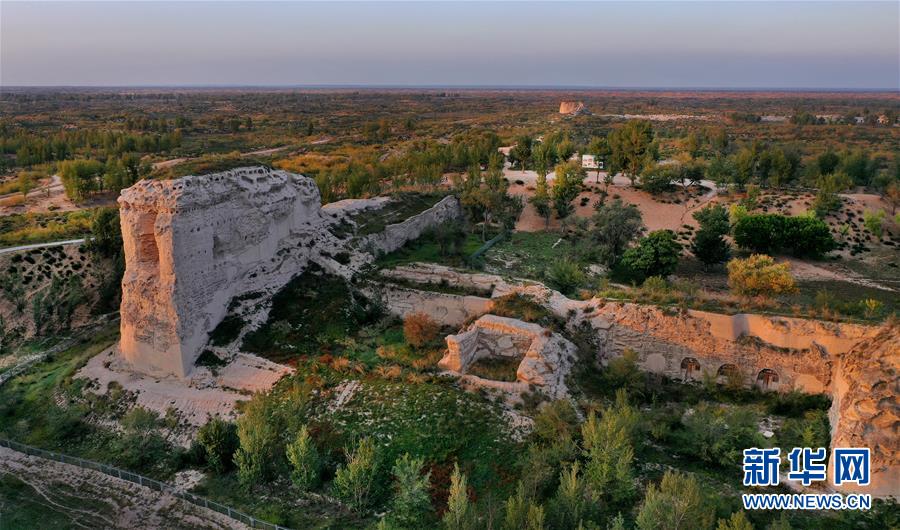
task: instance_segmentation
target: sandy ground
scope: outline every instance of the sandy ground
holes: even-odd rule
[[[618,196],[623,202],[636,205],[642,213],[648,231],[663,229],[680,230],[683,225],[698,226],[691,214],[711,201],[715,201],[717,193],[715,187],[711,182],[703,181],[702,185],[711,188],[701,196],[696,196],[680,204],[660,202],[648,193],[631,187],[629,179],[617,174],[609,188],[607,200],[613,200]],[[538,231],[547,229],[546,222],[526,200],[534,194],[533,188],[537,178],[536,172],[505,169],[504,174],[510,183],[509,193],[522,196],[526,199],[525,208],[515,228],[520,231]],[[581,217],[592,217],[600,197],[595,193],[588,191],[581,193],[574,202],[576,206],[576,214]],[[584,181],[586,186],[599,190],[605,187],[603,183],[606,173],[600,171],[600,184],[597,184],[597,172],[591,170]],[[551,217],[549,229],[560,227],[560,220]],[[552,185],[555,174],[552,172],[547,175],[548,185]],[[582,198],[588,198],[587,205],[581,206]]]
[[[67,514],[73,527],[90,529],[99,528],[129,529],[134,528],[150,529],[189,528],[220,529],[244,529],[249,527],[213,511],[193,505],[170,494],[158,492],[127,481],[118,479],[93,470],[31,456],[0,446],[0,475],[9,474],[26,483],[37,492],[34,501],[46,506],[48,511]],[[35,528],[39,528],[41,524],[35,523]]]
[[[61,212],[73,211],[100,206],[114,206],[117,194],[103,194],[95,196],[82,203],[77,205],[66,196],[59,175],[54,175],[48,179],[44,179],[38,188],[29,192],[27,199],[23,204],[17,204],[22,195],[18,193],[0,197],[0,216],[23,213],[45,213],[54,211]]]
[[[292,369],[246,353],[237,354],[228,365],[213,372],[208,368],[200,366],[195,367],[189,379],[184,380],[174,377],[156,378],[129,371],[127,365],[116,353],[116,346],[112,346],[91,359],[74,377],[93,380],[90,390],[102,395],[108,391],[110,383],[116,382],[125,390],[134,394],[136,399],[135,405],[152,410],[164,416],[169,408],[174,409],[184,424],[183,429],[173,433],[174,441],[187,447],[198,428],[207,422],[210,416],[219,416],[231,420],[236,419],[236,406],[238,402],[248,400],[252,393],[266,391]]]
[[[598,117],[608,117],[627,120],[642,120],[666,122],[666,121],[687,120],[710,120],[714,116],[702,115],[663,114],[599,114]]]

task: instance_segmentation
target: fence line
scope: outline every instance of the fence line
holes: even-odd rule
[[[27,356],[19,363],[8,370],[0,374],[0,387],[13,378],[23,373],[33,366],[45,360],[51,356],[66,350],[78,344],[84,336],[95,331],[104,325],[111,323],[119,319],[115,313],[110,313],[99,317],[95,323],[89,326],[76,331],[73,335],[45,351]]]
[[[179,489],[170,484],[163,482],[102,463],[62,454],[26,445],[10,440],[0,438],[0,447],[5,447],[32,456],[64,463],[87,469],[93,470],[115,478],[128,481],[153,490],[172,495],[198,507],[209,509],[248,526],[253,529],[276,530],[290,530],[289,528],[263,521],[225,505],[207,499]]]

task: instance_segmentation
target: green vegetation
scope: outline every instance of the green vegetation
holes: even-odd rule
[[[356,215],[352,219],[357,226],[355,235],[362,236],[383,232],[388,225],[401,222],[430,208],[447,195],[442,193],[399,193],[392,195],[390,202],[383,207],[375,210],[367,210]]]
[[[50,358],[0,387],[0,436],[47,449],[108,463],[160,479],[167,479],[185,463],[185,453],[169,444],[158,432],[158,428],[167,420],[141,408],[136,408],[126,414],[121,412],[128,402],[121,389],[110,388],[110,393],[101,396],[83,391],[84,379],[73,380],[74,373],[92,357],[114,342],[118,336],[118,323],[103,329],[77,346]],[[92,418],[113,419],[121,422],[124,432],[118,433],[96,426]],[[56,403],[58,395],[61,399],[62,406]]]
[[[350,285],[339,278],[324,276],[320,271],[310,270],[293,280],[274,297],[268,321],[265,325],[245,336],[242,349],[280,361],[288,360],[298,355],[320,354],[335,349],[344,349],[338,343],[361,325],[374,322],[379,316],[379,308],[362,296],[352,293]]]
[[[788,251],[797,256],[818,257],[834,249],[836,245],[827,224],[818,219],[804,216],[798,217],[790,217],[774,214],[745,215],[736,222],[733,228],[735,242],[740,246],[758,253],[776,253]]]
[[[93,210],[81,210],[75,212],[40,214],[16,214],[0,217],[0,246],[14,246],[78,238],[88,235],[91,231]]]
[[[628,273],[623,273],[642,281],[649,277],[656,276],[664,278],[675,272],[681,252],[681,246],[676,240],[675,234],[670,230],[660,230],[651,232],[645,237],[639,240],[635,246],[625,251],[619,265],[620,269]]]
[[[522,360],[522,357],[509,357],[493,356],[479,359],[468,366],[466,372],[476,376],[491,380],[511,382],[516,380],[516,374],[518,367]]]
[[[466,258],[470,256],[482,246],[483,242],[480,234],[467,233],[458,245],[454,245],[453,250],[443,249],[440,241],[434,233],[427,233],[422,237],[409,243],[403,247],[393,252],[380,257],[376,262],[377,268],[390,268],[405,264],[417,262],[446,264],[459,267],[466,267]]]

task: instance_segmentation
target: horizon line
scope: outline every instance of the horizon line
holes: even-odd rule
[[[701,86],[619,86],[587,85],[546,85],[440,84],[256,84],[190,84],[84,84],[32,85],[8,85],[0,83],[0,90],[31,89],[197,89],[339,89],[372,90],[386,89],[399,90],[451,90],[566,91],[654,91],[741,92],[838,92],[845,93],[862,92],[866,93],[889,92],[900,94],[900,87],[867,87],[863,88],[841,87],[783,87]]]

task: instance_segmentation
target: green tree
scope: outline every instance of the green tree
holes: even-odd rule
[[[687,475],[668,470],[664,475],[659,486],[651,484],[648,489],[644,500],[640,506],[635,523],[639,530],[699,530],[711,528],[715,511],[707,507],[699,486],[693,475]]]
[[[819,174],[823,175],[827,175],[835,171],[838,167],[841,161],[839,156],[834,152],[829,150],[819,156],[816,160],[816,164]]]
[[[598,163],[596,178],[598,185],[601,171],[601,166],[600,162],[606,161],[610,154],[609,142],[607,137],[592,137],[588,148],[588,152],[593,155]]]
[[[370,438],[362,438],[354,450],[346,450],[347,456],[347,463],[336,470],[333,484],[335,496],[347,503],[353,508],[360,512],[364,511],[368,506],[377,470],[377,463],[375,446]]]
[[[731,160],[725,157],[717,156],[710,161],[706,168],[706,178],[715,183],[717,187],[721,188],[732,182],[732,176],[734,168]]]
[[[555,169],[555,176],[552,191],[552,198],[553,206],[558,218],[562,219],[570,215],[574,210],[572,203],[580,192],[584,176],[584,170],[576,161],[570,161],[563,164],[557,165]]]
[[[237,430],[239,441],[239,447],[234,455],[234,462],[237,467],[239,482],[245,489],[249,489],[263,481],[270,476],[278,461],[275,456],[279,454],[278,445],[278,434],[280,426],[273,416],[269,396],[257,396],[247,403],[241,416],[237,422]]]
[[[318,451],[306,425],[301,425],[293,441],[286,445],[286,457],[292,467],[291,478],[293,483],[300,491],[312,490],[318,482],[321,465],[321,460]]]
[[[626,177],[630,179],[633,186],[643,167],[658,158],[658,150],[654,142],[654,134],[651,123],[645,120],[630,120],[622,127],[611,132],[608,136],[611,167],[623,171]]]
[[[735,154],[732,158],[730,178],[729,183],[734,185],[737,189],[742,190],[754,177],[756,169],[757,160],[756,153],[752,150],[745,147]]]
[[[76,159],[78,160],[68,160],[60,162],[58,169],[63,185],[67,197],[74,201],[79,202],[85,199],[89,194],[102,189],[102,177],[104,169],[104,165],[98,161],[94,160]]]
[[[716,530],[754,530],[752,524],[748,521],[744,512],[742,511],[738,511],[731,514],[731,516],[727,519],[719,519]]]
[[[644,229],[641,214],[637,207],[630,204],[626,205],[620,199],[616,199],[611,203],[600,205],[593,217],[593,225],[588,234],[592,244],[605,264],[611,267],[619,260],[630,242],[634,240]]]
[[[847,174],[841,171],[837,171],[819,177],[818,184],[819,188],[813,204],[813,208],[817,216],[823,217],[829,213],[838,210],[841,205],[840,192],[845,190],[851,186],[852,182]]]
[[[531,167],[532,155],[532,151],[533,137],[526,135],[521,135],[516,140],[516,144],[510,151],[510,160],[522,170],[527,170],[530,165]]]
[[[407,453],[397,459],[393,467],[393,474],[395,481],[395,492],[391,504],[390,516],[391,522],[403,528],[419,528],[431,508],[429,491],[431,471],[423,474],[424,458],[413,458]]]
[[[726,262],[730,254],[730,245],[724,236],[730,231],[729,215],[727,210],[722,204],[711,204],[692,214],[701,226],[692,239],[691,251],[706,266]]]
[[[112,257],[122,254],[123,250],[123,246],[118,209],[113,207],[99,208],[93,213],[91,223],[91,234],[92,238],[90,245],[92,249],[107,257]]]
[[[615,406],[607,408],[600,419],[592,412],[582,427],[583,446],[582,451],[586,458],[585,475],[587,486],[595,496],[607,498],[617,503],[622,502],[631,497],[634,491],[632,462],[634,457],[632,436],[637,420],[637,412],[627,404],[624,392],[619,392]]]
[[[207,463],[213,472],[221,474],[229,470],[233,464],[233,456],[239,443],[235,425],[217,417],[211,419],[198,430],[197,442],[203,447]]]
[[[877,238],[880,239],[883,234],[883,225],[885,217],[885,213],[883,210],[871,211],[866,210],[863,217],[865,228]]]
[[[470,504],[468,494],[468,488],[466,475],[461,473],[459,469],[458,464],[454,464],[454,469],[452,474],[448,500],[447,509],[443,517],[444,526],[449,530],[470,530],[476,527],[474,519],[473,507]]]
[[[672,181],[678,177],[679,167],[677,167],[654,164],[644,170],[641,179],[641,188],[645,191],[654,195],[658,195],[673,189]]]
[[[650,233],[639,241],[637,245],[625,251],[622,257],[621,266],[631,275],[635,276],[641,281],[651,276],[659,276],[664,278],[672,274],[677,267],[682,248],[676,239],[675,233],[670,230],[658,230]]]
[[[18,175],[18,181],[19,189],[23,196],[23,198],[27,198],[28,193],[35,188],[36,184],[35,172],[25,171],[21,171]]]
[[[534,207],[536,211],[545,221],[545,228],[549,227],[550,219],[553,211],[550,204],[550,197],[547,185],[546,174],[538,173],[536,181],[536,188],[533,196],[529,200]]]
[[[587,488],[584,480],[580,473],[580,463],[576,461],[561,471],[559,479],[559,484],[556,494],[551,503],[551,516],[553,523],[553,528],[577,528],[586,520],[590,518],[594,510],[594,500]]]

